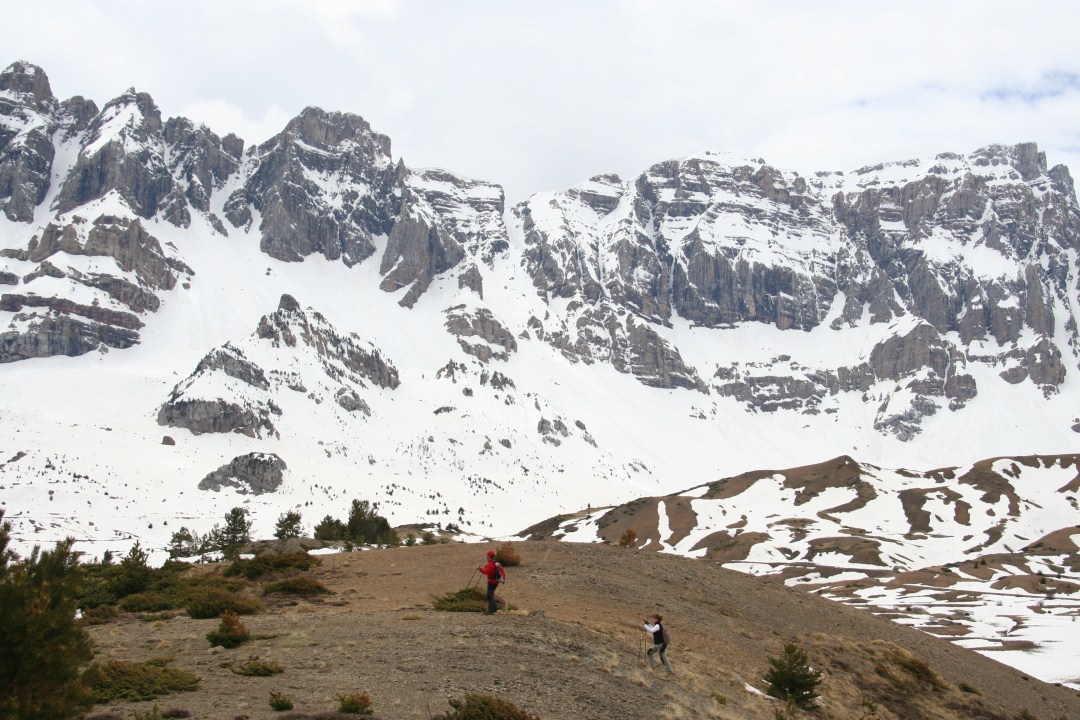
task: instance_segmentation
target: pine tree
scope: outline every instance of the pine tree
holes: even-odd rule
[[[784,700],[790,700],[800,708],[809,709],[814,706],[814,700],[818,697],[817,688],[821,681],[822,672],[811,667],[806,652],[795,645],[790,643],[785,646],[782,656],[778,658],[767,658],[771,668],[764,677],[767,687],[766,692],[771,696]]]
[[[338,541],[346,539],[347,529],[343,522],[327,514],[315,527],[313,533],[316,539],[324,541]]]
[[[28,558],[21,560],[7,548],[10,538],[10,523],[3,522],[3,510],[0,509],[0,654],[0,720],[57,720],[70,717],[89,704],[89,694],[79,681],[79,665],[93,657],[90,640],[80,621],[76,619],[79,568],[76,553],[72,552],[73,538],[59,542],[52,551],[42,551],[36,546]]]
[[[141,549],[140,543],[136,542],[125,557],[119,563],[111,583],[111,589],[117,598],[145,591],[153,579],[153,569],[149,566],[147,553]]]
[[[378,506],[372,504],[366,500],[353,499],[347,524],[348,539],[360,543],[375,543],[396,544],[397,536],[390,527],[389,522],[377,513]]]
[[[235,507],[225,517],[225,525],[220,534],[221,549],[225,558],[234,559],[239,555],[240,547],[251,542],[250,530],[252,523],[249,519],[249,513],[245,508]]]
[[[186,527],[181,527],[178,531],[174,532],[171,537],[167,547],[170,559],[176,559],[182,557],[188,557],[200,554],[202,550],[202,542],[198,536]]]
[[[299,538],[302,534],[301,516],[299,512],[291,510],[279,516],[275,529],[274,537],[280,540],[291,538]]]

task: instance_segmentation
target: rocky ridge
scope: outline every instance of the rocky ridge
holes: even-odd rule
[[[371,387],[392,390],[399,385],[398,373],[392,364],[384,360],[378,350],[353,335],[342,335],[314,310],[303,310],[293,297],[286,295],[281,298],[277,311],[260,319],[257,329],[249,338],[214,349],[203,358],[189,376],[175,386],[157,413],[158,423],[165,426],[185,428],[195,434],[233,432],[256,437],[277,435],[274,419],[283,415],[281,395],[296,395],[316,405],[331,399],[339,408],[338,414],[370,416],[371,411],[361,395]],[[318,374],[306,375],[289,368],[298,364],[290,355],[312,355],[312,362],[300,364],[317,370]]]
[[[926,417],[942,411],[959,412],[980,391],[972,364],[987,366],[1008,383],[1031,383],[1045,395],[1056,394],[1080,356],[1077,258],[1080,217],[1072,180],[1065,166],[1050,167],[1034,144],[984,147],[967,156],[947,152],[934,158],[809,176],[711,152],[656,164],[630,180],[603,174],[566,191],[539,194],[512,208],[513,234],[522,238],[524,267],[541,299],[565,301],[565,311],[507,319],[482,304],[471,318],[448,317],[449,333],[497,333],[499,350],[474,350],[484,358],[509,356],[513,334],[548,342],[572,362],[603,362],[656,388],[683,388],[738,400],[750,411],[836,412],[836,396],[853,393],[878,406],[874,429],[907,441],[921,432]],[[502,188],[440,170],[411,170],[391,156],[390,140],[357,115],[306,108],[276,136],[256,147],[178,117],[165,120],[149,95],[132,89],[98,109],[80,98],[57,102],[42,69],[20,61],[0,74],[3,124],[0,198],[9,221],[32,224],[38,216],[51,218],[24,248],[6,248],[2,280],[27,291],[5,294],[4,307],[21,315],[0,337],[6,361],[137,343],[139,324],[188,268],[176,252],[164,252],[139,224],[153,217],[182,229],[201,216],[215,233],[255,232],[265,255],[291,263],[316,254],[352,267],[377,254],[381,288],[412,309],[436,277],[454,277],[483,301],[484,277],[507,259],[510,233],[504,225]],[[764,323],[786,332],[886,326],[879,339],[848,349],[861,362],[838,363],[828,356],[689,362],[672,330],[677,327],[721,329]],[[131,216],[118,218],[150,251],[127,263],[114,251],[119,269],[86,277],[47,261],[54,251],[93,254],[84,229],[111,221],[93,208],[110,196]],[[124,305],[141,319],[86,311],[86,305],[29,299],[72,294],[38,279],[62,276],[91,289],[91,299],[113,311]],[[71,156],[68,166],[53,168],[53,158]]]

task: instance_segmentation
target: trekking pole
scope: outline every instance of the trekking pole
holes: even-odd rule
[[[473,584],[474,577],[476,576],[478,571],[474,568],[465,589],[469,590],[472,588]]]

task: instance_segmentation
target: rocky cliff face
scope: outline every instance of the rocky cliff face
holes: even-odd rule
[[[844,328],[888,327],[874,342],[850,346],[846,355],[865,360],[837,363],[835,347],[818,355],[697,367],[712,379],[710,389],[759,410],[820,413],[838,393],[856,392],[879,407],[875,428],[908,440],[920,431],[921,419],[940,410],[958,410],[979,391],[971,363],[992,366],[1008,383],[1032,382],[1046,395],[1057,393],[1080,353],[1075,317],[1080,303],[1076,272],[1080,219],[1072,181],[1065,166],[1047,167],[1045,156],[1032,144],[986,147],[967,156],[946,154],[927,160],[805,177],[757,161],[736,161],[711,153],[655,165],[631,181],[602,175],[567,191],[537,195],[512,211],[526,242],[525,259],[535,287],[548,298],[568,298],[572,325],[563,318],[534,322],[535,330],[555,339],[569,356],[586,361],[611,354],[615,366],[634,373],[651,385],[707,388],[681,363],[676,346],[656,360],[636,365],[611,330],[632,316],[654,327],[678,325],[720,329],[753,323],[819,334],[824,346],[842,341]]]
[[[252,223],[254,210],[260,214],[261,250],[280,260],[297,261],[315,252],[353,266],[375,253],[374,237],[389,233],[400,204],[400,176],[404,169],[391,163],[389,137],[372,132],[368,123],[358,116],[307,108],[276,137],[255,148],[248,159],[253,168],[242,188],[231,194],[226,205],[226,216],[235,228]]]
[[[215,233],[226,236],[230,228],[257,234],[261,250],[277,260],[300,261],[315,253],[352,267],[375,253],[377,240],[387,246],[381,261],[384,289],[391,293],[407,287],[400,304],[412,308],[436,275],[459,273],[464,284],[482,294],[482,273],[477,269],[507,247],[502,190],[497,185],[464,179],[442,170],[412,171],[390,159],[390,141],[357,115],[307,108],[272,139],[245,152],[245,142],[231,134],[223,138],[183,117],[164,120],[151,95],[131,89],[99,108],[80,97],[58,102],[42,69],[19,61],[0,73],[0,206],[8,220],[27,225],[25,246],[0,248],[0,285],[21,285],[24,292],[2,296],[7,310],[21,313],[0,336],[0,360],[8,361],[59,354],[79,355],[99,347],[125,348],[139,341],[137,332],[117,333],[105,326],[122,311],[136,314],[122,325],[136,331],[160,305],[162,294],[194,274],[174,248],[164,248],[143,226],[153,220],[187,230],[197,216]],[[114,258],[117,268],[96,262],[89,273],[66,258],[71,255]],[[76,285],[88,302],[64,301]],[[69,281],[66,287],[34,281],[45,276]],[[57,153],[72,160],[54,169]]]
[[[546,342],[572,363],[605,364],[653,388],[682,389],[739,402],[748,412],[836,413],[847,396],[875,408],[874,429],[907,441],[919,435],[928,416],[963,410],[988,376],[1053,397],[1080,366],[1080,216],[1072,180],[1065,166],[1050,167],[1035,145],[991,146],[972,152],[839,172],[803,174],[711,152],[655,164],[630,180],[603,174],[566,191],[538,194],[506,212],[501,187],[438,169],[415,170],[392,157],[390,141],[358,115],[307,108],[276,136],[254,147],[181,118],[164,119],[150,95],[131,89],[100,108],[80,97],[58,102],[40,68],[17,62],[0,74],[0,205],[17,241],[0,249],[0,302],[7,327],[0,331],[0,360],[9,361],[133,346],[169,294],[186,290],[195,275],[180,246],[157,239],[183,230],[229,244],[255,241],[268,258],[297,263],[315,254],[352,269],[366,262],[378,271],[378,286],[413,311],[436,282],[456,284],[460,295],[434,311],[463,352],[483,363],[509,361],[523,341]],[[485,284],[520,282],[521,271],[532,286],[513,307],[489,305]],[[220,425],[249,432],[272,431],[272,410]],[[349,389],[339,397],[341,406],[363,412],[362,396]],[[735,335],[754,344],[753,358],[728,348]],[[796,353],[786,348],[798,334],[815,338]],[[225,412],[218,406],[190,411],[207,417]]]
[[[158,310],[160,303],[157,293],[172,289],[181,277],[190,279],[194,272],[164,248],[138,221],[103,214],[90,224],[76,215],[68,225],[49,224],[22,249],[0,249],[0,259],[6,258],[29,272],[13,278],[26,292],[0,294],[0,307],[16,314],[10,327],[0,334],[0,363],[56,355],[76,356],[100,348],[127,348],[137,343],[144,323],[140,317]],[[68,296],[85,296],[88,302],[74,301]],[[36,292],[46,282],[47,291]]]
[[[186,428],[194,434],[235,432],[256,438],[277,435],[276,419],[284,415],[283,405],[305,404],[291,397],[287,404],[281,397],[296,395],[315,405],[331,399],[344,415],[371,415],[363,396],[373,387],[392,390],[399,385],[398,372],[374,347],[354,335],[339,332],[316,311],[302,309],[295,299],[287,295],[281,298],[277,311],[261,318],[256,331],[246,339],[214,349],[199,362],[192,374],[176,385],[156,414],[159,425]],[[306,375],[293,369],[297,366],[320,369]],[[300,355],[309,357],[309,363],[295,359]]]

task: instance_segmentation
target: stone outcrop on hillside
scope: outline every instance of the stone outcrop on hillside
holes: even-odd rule
[[[24,292],[0,294],[0,308],[18,313],[19,327],[0,333],[0,362],[58,355],[76,356],[103,347],[122,349],[137,344],[144,322],[139,316],[158,311],[160,303],[157,293],[173,289],[181,276],[189,278],[194,272],[178,259],[166,254],[158,240],[147,232],[139,220],[103,215],[89,224],[79,217],[63,227],[51,222],[22,249],[0,249],[0,256],[36,265],[36,269],[21,279]],[[92,304],[78,303],[64,297],[35,294],[33,281],[40,277],[63,279],[92,291],[97,296]],[[92,271],[79,270],[68,261],[77,256],[103,260],[92,264]]]
[[[188,399],[179,395],[174,390],[174,395],[158,409],[157,422],[163,426],[184,428],[196,435],[207,433],[237,433],[257,438],[275,436],[276,430],[272,421],[272,416],[281,414],[281,410],[267,400],[241,403],[231,402],[219,398],[209,399]]]
[[[459,346],[467,353],[486,363],[492,359],[505,360],[519,348],[514,337],[487,308],[467,308],[463,305],[450,308],[446,311],[447,317],[445,325],[448,332],[458,337]]]
[[[275,492],[282,483],[284,472],[287,468],[286,464],[277,454],[252,452],[238,457],[205,476],[199,483],[198,489],[218,491],[225,487],[230,487],[242,494],[250,493],[256,495]]]
[[[301,392],[315,405],[331,399],[347,417],[367,418],[372,412],[363,395],[373,388],[393,390],[400,384],[397,369],[375,348],[354,335],[340,333],[319,313],[309,308],[304,310],[293,296],[283,295],[276,311],[261,318],[252,336],[216,347],[199,361],[193,373],[176,385],[158,411],[157,420],[160,425],[186,428],[195,434],[236,432],[255,437],[277,435],[275,419],[285,413],[276,399],[284,392]]]

